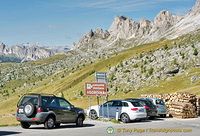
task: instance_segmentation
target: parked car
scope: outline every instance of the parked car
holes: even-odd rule
[[[145,107],[147,114],[148,118],[150,119],[154,119],[157,115],[157,109],[155,105],[153,104],[151,100],[143,99],[132,98],[128,98],[124,100],[129,100],[136,101],[140,103]]]
[[[167,109],[165,104],[163,100],[158,98],[154,98],[146,97],[141,99],[144,99],[151,100],[156,106],[157,107],[158,115],[161,117],[165,118],[167,113]]]
[[[76,123],[77,126],[83,126],[83,122],[85,118],[84,110],[80,108],[76,108],[65,99],[60,97],[56,97],[55,95],[45,94],[26,94],[22,96],[17,105],[17,109],[16,118],[20,123],[22,128],[28,128],[33,124],[44,124],[44,128],[51,129],[55,127],[59,127],[61,123]]]
[[[145,108],[138,102],[136,102],[128,100],[110,100],[102,105],[98,106],[99,105],[93,106],[87,110],[87,115],[91,117],[91,119],[96,119],[104,114],[104,117],[116,118],[116,112],[118,111],[118,116],[117,118],[121,120],[122,122],[127,123],[131,121],[132,120],[141,120],[146,119],[147,116]],[[102,107],[104,110],[103,114],[102,112]]]

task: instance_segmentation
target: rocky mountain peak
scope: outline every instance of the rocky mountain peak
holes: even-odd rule
[[[101,28],[97,28],[94,32],[94,34],[102,34],[103,33],[103,29]]]
[[[90,29],[86,34],[85,36],[89,38],[92,38],[94,35],[94,33],[92,29]]]
[[[124,21],[129,18],[123,15],[122,15],[118,17],[120,20],[124,20]]]
[[[111,26],[110,25],[109,33],[114,37],[121,38],[125,39],[133,35],[137,30],[139,26],[139,24],[133,20],[129,18],[124,16],[124,15],[120,16],[116,16]]]
[[[195,15],[200,14],[200,0],[197,0],[194,6],[190,11],[189,14],[194,14]]]
[[[174,19],[172,14],[168,11],[164,10],[162,10],[154,19],[154,24],[158,27],[160,27],[167,22],[169,22],[173,24],[174,23]]]
[[[141,18],[140,23],[140,27],[143,28],[148,26],[152,23],[150,21],[144,18]]]

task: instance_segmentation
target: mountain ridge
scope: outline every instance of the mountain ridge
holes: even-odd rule
[[[131,45],[131,48],[140,44],[158,41],[161,39],[169,39],[167,40],[173,39],[177,37],[191,32],[199,28],[200,28],[200,22],[197,20],[200,20],[200,0],[197,0],[195,4],[192,8],[187,14],[183,15],[174,15],[169,12],[170,11],[164,10],[160,11],[155,17],[153,21],[150,21],[144,18],[143,18],[138,22],[137,22],[130,18],[123,15],[114,17],[114,20],[109,29],[104,31],[104,34],[106,31],[106,36],[99,35],[98,32],[96,35],[92,30],[92,29],[81,38],[77,41],[79,42],[73,44],[72,49],[76,50],[77,49],[81,49],[88,50],[93,48],[95,50],[93,47],[96,45],[98,51],[111,48],[115,48],[116,42],[120,40],[121,39],[134,41],[134,44]],[[101,41],[101,45],[97,42]],[[93,35],[88,34],[93,32]],[[183,25],[187,26],[189,24],[188,28]],[[98,37],[97,38],[94,36],[98,35]],[[192,29],[189,27],[193,27]],[[100,31],[103,32],[103,30]],[[100,29],[102,28],[97,28]],[[123,47],[122,50],[124,49]],[[119,48],[118,51],[120,50]]]
[[[70,50],[70,48],[63,46],[58,46],[54,47],[48,46],[44,46],[38,43],[31,44],[27,43],[19,44],[12,46],[5,45],[5,44],[1,42],[0,45],[0,54],[2,57],[0,60],[2,62],[21,62],[32,61],[44,59],[60,53],[64,54],[65,51]],[[6,58],[6,60],[4,59],[2,58]],[[11,61],[12,60],[14,61]],[[15,61],[16,60],[18,61]]]

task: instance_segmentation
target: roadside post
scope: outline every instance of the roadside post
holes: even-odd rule
[[[91,97],[91,96],[89,96],[89,108],[91,112]],[[91,119],[91,113],[89,115],[90,121]]]
[[[116,110],[116,119],[118,122],[119,111],[118,107]]]
[[[96,94],[97,98],[98,110],[99,112],[99,98],[98,93],[99,95],[99,89],[97,89],[97,96]]]
[[[103,122],[104,120],[104,107],[103,102],[104,104],[103,94],[102,96],[102,110]]]

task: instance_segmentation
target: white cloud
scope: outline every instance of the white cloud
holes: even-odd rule
[[[70,5],[67,5],[67,7],[71,7],[88,8],[98,8],[107,10],[116,11],[116,10],[119,11],[127,12],[132,11],[137,11],[146,8],[151,8],[157,6],[162,3],[165,2],[177,2],[192,1],[190,0],[100,0],[102,1],[96,0],[85,0],[87,1],[82,2],[84,1],[77,2]],[[62,6],[64,6],[63,4]]]
[[[170,11],[174,14],[179,15],[183,15],[187,13],[188,13],[191,8],[192,7],[181,7],[173,9]]]

